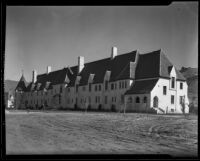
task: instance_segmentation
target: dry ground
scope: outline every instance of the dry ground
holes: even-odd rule
[[[181,115],[156,115],[138,114],[134,113],[130,114],[108,113],[98,113],[92,112],[88,113],[80,112],[10,112],[6,114],[6,148],[7,154],[78,154],[82,153],[97,154],[121,154],[169,154],[173,156],[197,156],[197,147],[198,143],[197,138],[197,116],[190,116],[186,119]]]

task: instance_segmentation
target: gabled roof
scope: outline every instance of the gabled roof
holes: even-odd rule
[[[15,89],[15,90],[22,91],[26,91],[26,85],[27,83],[23,75],[22,75]]]
[[[139,81],[135,81],[129,90],[125,92],[125,95],[132,94],[146,94],[151,92],[151,91],[154,87],[159,79],[159,78],[157,79],[143,80]]]
[[[172,64],[169,60],[161,50],[157,50],[146,54],[140,54],[138,64],[136,68],[136,74],[135,72],[136,79],[157,78],[159,77],[170,78],[170,72],[173,66]],[[175,68],[177,76],[177,79],[185,81],[186,80],[179,71]]]

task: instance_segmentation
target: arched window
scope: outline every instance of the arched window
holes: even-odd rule
[[[158,97],[156,95],[153,99],[153,105],[154,107],[158,107]]]
[[[132,98],[131,95],[128,99],[128,103],[132,103]]]
[[[138,97],[136,97],[136,103],[140,103],[140,98]]]
[[[143,99],[143,103],[147,103],[147,98],[146,95]]]

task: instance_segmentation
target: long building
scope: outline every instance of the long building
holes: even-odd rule
[[[139,112],[170,113],[189,113],[189,104],[187,92],[188,88],[186,80],[166,56],[161,49],[159,50],[143,54],[140,54],[137,50],[127,53],[118,55],[116,47],[112,47],[111,56],[107,58],[87,63],[84,62],[84,57],[80,56],[78,58],[78,65],[70,67],[69,66],[56,71],[52,71],[50,66],[47,67],[46,73],[38,75],[37,74],[36,70],[33,70],[32,77],[32,82],[26,86],[26,81],[23,74],[16,88],[16,100],[15,105],[17,109],[31,107],[36,109],[42,106],[54,108],[60,108],[94,110],[103,110]]]

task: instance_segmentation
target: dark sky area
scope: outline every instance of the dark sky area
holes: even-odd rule
[[[52,66],[52,71],[57,70],[69,65],[70,66],[77,65],[77,56],[84,56],[86,62],[88,62],[104,58],[109,57],[111,53],[111,47],[115,45],[118,49],[118,54],[126,53],[137,49],[141,53],[145,53],[161,49],[175,66],[179,69],[183,66],[188,67],[198,67],[198,2],[177,2],[167,6],[79,6],[8,6],[6,14],[6,40],[5,63],[5,79],[19,80],[23,69],[27,81],[31,80],[32,69],[36,69],[38,74],[46,72],[47,65]]]

